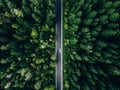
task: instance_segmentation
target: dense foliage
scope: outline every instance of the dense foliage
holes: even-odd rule
[[[120,90],[120,0],[65,0],[64,3],[64,38],[65,36],[64,43],[65,47],[64,54],[65,58],[64,59],[64,90]]]
[[[120,90],[120,84],[119,86],[120,80],[120,0],[65,0],[64,3],[64,90]],[[55,27],[55,0],[0,0],[0,90],[54,90],[55,88]]]
[[[0,0],[0,90],[50,90],[54,90],[55,86],[55,34],[55,0]]]

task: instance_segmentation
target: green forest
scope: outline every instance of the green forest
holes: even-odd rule
[[[64,53],[63,58],[64,58],[63,63],[63,90],[120,90],[120,0],[63,0],[63,49]],[[56,90],[56,70],[55,72],[56,66],[56,0],[0,0],[0,90]]]
[[[55,59],[56,61],[55,54],[55,1],[53,0],[4,0],[0,0],[0,90],[50,90],[54,90],[55,86]]]
[[[64,39],[64,43],[65,51],[64,49],[65,54],[64,67],[64,90],[120,90],[120,1],[118,0],[65,0],[64,3],[64,33],[65,31]]]

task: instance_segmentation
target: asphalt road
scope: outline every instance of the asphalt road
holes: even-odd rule
[[[62,31],[63,27],[62,29],[63,25],[62,27],[63,22],[62,24],[63,20],[62,13],[63,15],[62,10],[62,0],[56,0],[56,52],[57,58],[56,73],[56,90],[63,90],[63,51],[62,47],[63,43],[63,33],[62,35],[63,29]]]

